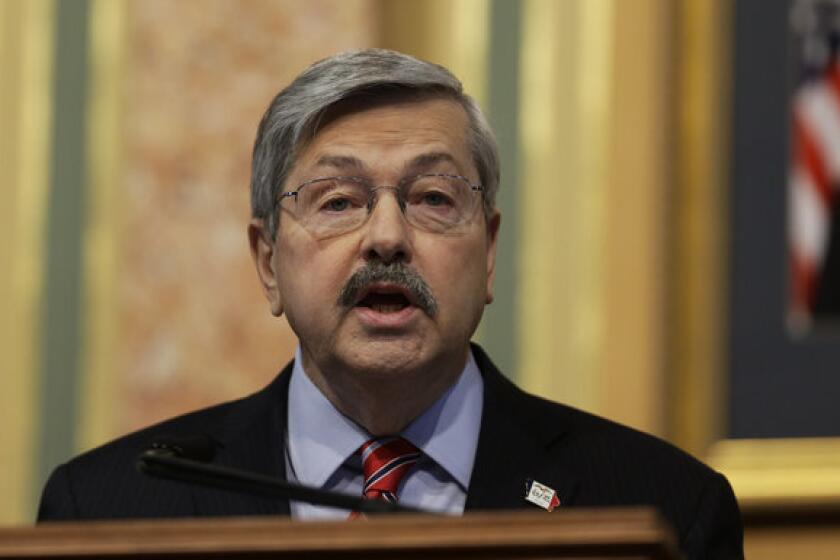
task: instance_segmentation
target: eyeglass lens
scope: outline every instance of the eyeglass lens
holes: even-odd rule
[[[480,198],[467,181],[457,176],[421,175],[405,182],[399,187],[374,187],[359,179],[338,177],[321,179],[306,184],[299,189],[293,206],[296,216],[309,231],[318,236],[337,235],[351,230],[364,223],[384,190],[392,190],[397,195],[407,221],[416,227],[432,232],[448,231],[461,225],[471,217]]]

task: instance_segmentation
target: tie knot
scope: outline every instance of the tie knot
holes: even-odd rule
[[[371,439],[359,448],[362,459],[364,482],[363,494],[368,498],[385,500],[395,502],[399,485],[404,476],[412,466],[420,457],[420,451],[408,441],[399,437],[384,437]]]

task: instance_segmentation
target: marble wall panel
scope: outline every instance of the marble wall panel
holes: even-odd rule
[[[117,408],[117,432],[124,432],[188,410],[247,394],[265,385],[293,354],[296,340],[285,321],[272,318],[258,285],[248,251],[246,227],[249,216],[248,188],[250,152],[258,120],[273,95],[311,62],[335,52],[374,45],[377,26],[375,0],[318,0],[296,1],[264,0],[131,0],[128,9],[128,57],[126,70],[124,186],[119,208],[121,228],[118,297],[120,404]]]

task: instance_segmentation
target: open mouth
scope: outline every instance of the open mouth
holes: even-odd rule
[[[354,272],[340,291],[336,302],[337,306],[346,310],[355,309],[372,321],[393,326],[398,322],[403,320],[407,321],[415,315],[414,311],[421,311],[430,317],[435,317],[437,310],[437,303],[430,288],[419,274],[399,261],[387,265],[377,262],[371,262]]]
[[[364,296],[357,304],[357,306],[369,308],[378,313],[396,313],[412,305],[408,298],[403,293],[386,293],[371,291]]]

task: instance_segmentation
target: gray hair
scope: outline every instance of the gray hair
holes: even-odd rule
[[[498,147],[492,129],[475,101],[464,93],[461,82],[445,68],[398,52],[381,49],[368,49],[338,54],[313,64],[275,97],[264,114],[259,126],[252,157],[251,198],[252,217],[266,220],[272,239],[276,235],[280,191],[294,163],[297,154],[315,134],[322,116],[339,102],[361,96],[389,94],[429,95],[449,97],[461,104],[468,116],[470,149],[484,190],[485,215],[489,215],[495,207],[495,198],[500,179]]]

